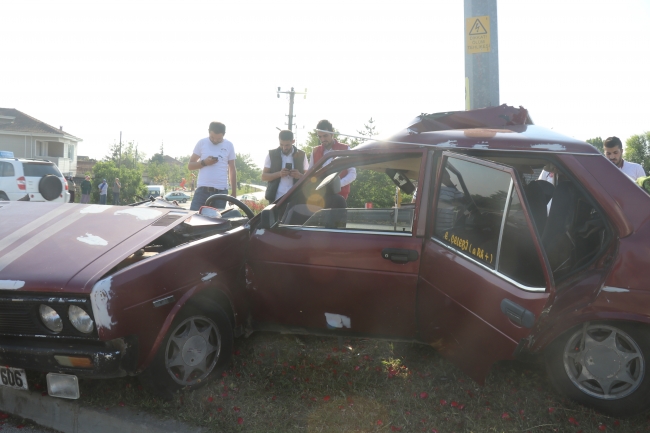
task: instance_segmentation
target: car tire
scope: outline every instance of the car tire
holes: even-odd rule
[[[61,180],[57,177],[53,175],[44,175],[39,182],[38,190],[41,195],[45,200],[50,201],[60,197],[63,190],[63,186]]]
[[[0,201],[9,201],[9,199],[5,192],[1,191],[0,192]]]
[[[650,374],[648,370],[650,358],[650,334],[642,325],[620,322],[603,323],[591,322],[572,329],[555,340],[546,350],[545,357],[547,372],[554,387],[561,393],[580,403],[612,416],[621,417],[636,414],[650,407]]]
[[[231,322],[225,312],[219,307],[215,305],[206,311],[190,306],[184,308],[174,320],[151,364],[140,376],[141,382],[157,395],[167,400],[172,399],[177,391],[182,389],[193,390],[206,384],[224,370],[231,360],[233,343],[233,334]]]

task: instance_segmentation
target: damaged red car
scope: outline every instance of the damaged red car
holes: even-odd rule
[[[244,205],[231,198],[248,216],[188,211],[171,206],[119,206],[0,202],[0,374],[3,386],[26,387],[25,375],[32,370],[47,372],[50,395],[78,397],[77,377],[115,377],[140,374],[144,382],[161,393],[200,386],[228,365],[234,338],[258,330],[381,338],[431,344],[480,384],[496,360],[542,358],[554,387],[576,401],[617,416],[639,412],[650,406],[650,278],[650,197],[591,145],[534,125],[525,109],[505,106],[469,111],[420,115],[402,131],[384,141],[371,141],[352,150],[334,152],[310,170],[286,195],[254,217]],[[340,173],[351,168],[378,188],[371,207],[351,207],[340,194]]]

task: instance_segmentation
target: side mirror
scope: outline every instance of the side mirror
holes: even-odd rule
[[[264,229],[269,229],[273,227],[277,224],[277,219],[275,207],[275,204],[271,204],[262,210],[260,217],[260,222],[257,228]]]

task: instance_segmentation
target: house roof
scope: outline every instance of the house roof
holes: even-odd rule
[[[59,128],[56,128],[30,116],[14,108],[0,108],[0,131],[26,133],[53,134],[51,135],[67,136],[82,142],[82,140],[66,132]]]

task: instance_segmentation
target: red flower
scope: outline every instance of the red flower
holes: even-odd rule
[[[218,407],[217,410],[217,412],[222,412],[223,410],[223,408],[222,407]]]
[[[438,433],[438,430],[434,428],[432,428],[431,431],[431,433]]]
[[[556,409],[553,407],[549,407],[548,409],[548,413],[550,414],[554,413]]]
[[[504,420],[510,420],[511,418],[509,414],[510,413],[505,412],[503,414],[502,412],[501,419]]]
[[[25,425],[21,424],[20,424],[16,426],[17,429],[21,429],[25,427]]]
[[[333,347],[332,350],[334,352],[338,352],[338,348],[337,347]]]
[[[428,397],[428,393],[426,392],[421,392],[420,394],[420,398],[423,399],[429,398]]]
[[[323,400],[326,402],[330,400],[330,396],[328,395],[324,397],[323,396]]]
[[[605,424],[601,424],[598,426],[598,430],[603,431],[605,431],[607,428]]]
[[[383,425],[383,421],[381,420],[379,420],[375,423],[379,426],[382,426]]]
[[[213,397],[211,396],[210,395],[207,399],[208,402],[213,402]]]
[[[447,405],[447,401],[443,399],[442,399],[439,401],[440,405],[444,406]]]
[[[456,401],[452,401],[450,405],[452,406],[450,407],[458,407],[459,405],[460,404]]]
[[[457,409],[462,410],[466,407],[465,406],[464,404],[460,404],[457,408]]]
[[[615,420],[613,424],[613,426],[618,427],[620,426],[620,422],[619,420]]]
[[[401,427],[393,426],[391,426],[391,431],[401,431],[402,429]]]
[[[575,426],[578,426],[579,424],[579,423],[574,417],[570,417],[568,420],[569,423]]]
[[[381,367],[377,366],[376,365],[375,369],[377,372],[381,372],[382,371]]]
[[[274,395],[272,398],[273,401],[275,401],[277,397]]]
[[[240,412],[240,408],[236,406],[234,406],[233,409],[235,412]]]
[[[237,422],[237,423],[241,425],[241,423],[242,425],[244,421],[242,417],[238,417]]]
[[[9,415],[5,413],[0,412],[0,419],[5,419],[9,418]]]
[[[232,353],[234,353],[234,355],[240,355],[241,351],[240,353],[240,350],[236,350]]]
[[[359,371],[360,370],[360,366],[356,366],[354,367],[355,371]]]
[[[119,406],[124,407],[125,405],[125,403],[121,401],[117,404],[119,404]]]

